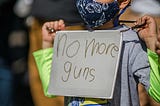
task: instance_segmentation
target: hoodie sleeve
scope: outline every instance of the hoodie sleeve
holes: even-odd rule
[[[160,60],[159,56],[155,53],[148,49],[147,52],[148,52],[148,56],[151,69],[150,74],[150,81],[149,94],[153,99],[160,103]]]
[[[48,48],[48,49],[39,50],[34,52],[33,55],[36,62],[36,63],[40,77],[42,84],[43,89],[45,96],[50,97],[55,97],[54,95],[50,95],[48,92],[48,88],[50,79],[51,66],[53,53],[53,49],[52,48]]]

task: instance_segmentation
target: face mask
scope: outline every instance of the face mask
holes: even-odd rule
[[[120,9],[119,10],[119,6],[117,0],[113,1],[115,2],[109,3],[104,3],[96,2],[96,0],[77,0],[76,5],[79,12],[81,16],[87,25],[87,26],[91,28],[100,26],[114,18]]]

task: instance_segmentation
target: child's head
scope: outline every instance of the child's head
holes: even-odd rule
[[[114,18],[118,18],[120,16],[118,15],[121,9],[122,12],[124,8],[125,9],[129,4],[131,0],[77,0],[76,5],[79,12],[81,16],[87,25],[92,28],[101,26],[102,25],[107,22],[112,21],[110,20],[114,20]],[[116,21],[115,23],[117,23]]]

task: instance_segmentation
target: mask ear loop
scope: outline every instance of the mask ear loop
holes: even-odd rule
[[[131,6],[129,3],[126,7],[121,10],[119,14],[115,17],[114,22],[113,21],[114,27],[115,27],[119,25],[119,18],[125,11],[129,6]]]

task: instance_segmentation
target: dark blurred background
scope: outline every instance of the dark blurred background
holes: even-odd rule
[[[28,59],[28,50],[29,46],[28,31],[28,27],[25,22],[26,19],[29,14],[29,11],[24,14],[26,15],[21,16],[17,15],[18,11],[16,11],[17,6],[18,0],[0,0],[0,50],[0,106],[33,106],[32,96],[31,96],[28,78],[28,67],[27,63]]]

